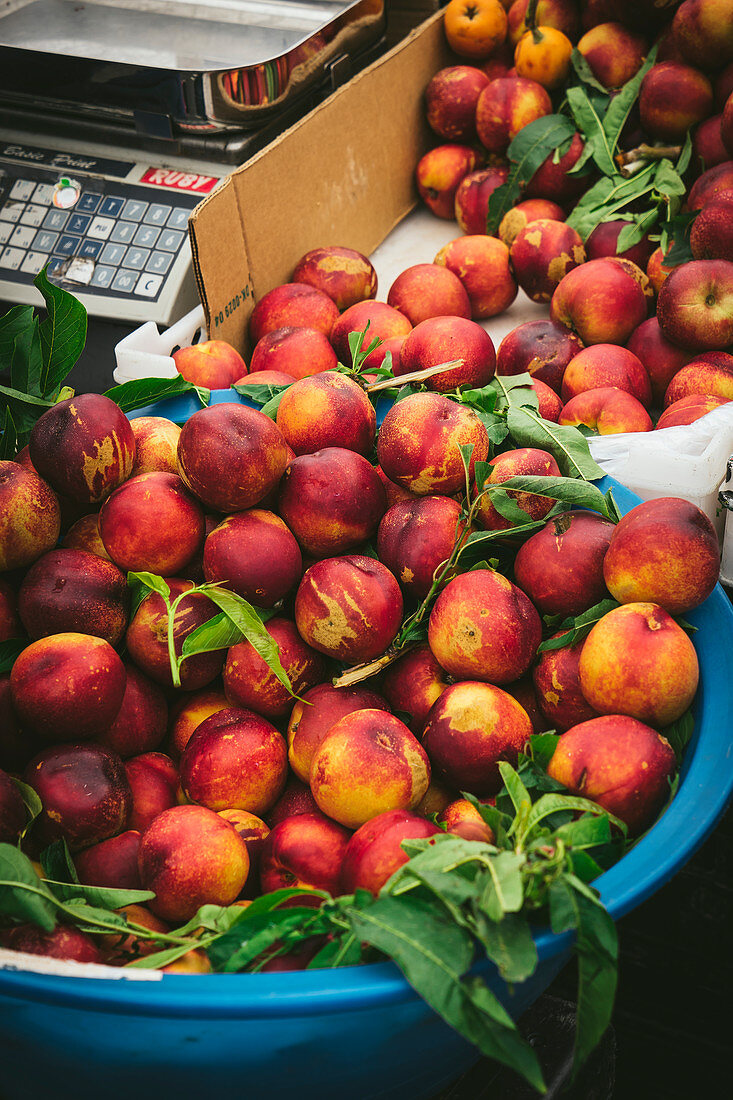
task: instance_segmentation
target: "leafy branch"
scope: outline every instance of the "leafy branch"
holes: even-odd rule
[[[277,612],[255,608],[240,596],[223,587],[218,582],[195,585],[174,597],[166,580],[160,576],[146,572],[129,572],[128,583],[133,590],[131,616],[150,593],[156,593],[163,602],[167,617],[166,639],[173,686],[181,687],[181,666],[185,660],[198,654],[226,649],[245,640],[249,642],[284,687],[296,698],[290,681],[281,663],[277,644],[265,628],[264,622]],[[196,595],[204,596],[220,609],[220,613],[197,627],[183,639],[180,655],[177,651],[176,613],[183,600]]]

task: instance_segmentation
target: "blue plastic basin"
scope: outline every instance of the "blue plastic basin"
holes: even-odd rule
[[[375,1097],[414,1100],[430,1097],[475,1061],[477,1054],[416,996],[393,964],[385,963],[336,970],[255,975],[158,975],[154,981],[134,981],[121,977],[78,977],[75,964],[61,964],[62,975],[0,969],[0,1096],[6,1100],[159,1100],[163,1089],[180,1100],[205,1096],[224,1100],[296,1097],[300,1100],[370,1100]],[[702,673],[695,705],[695,732],[686,754],[678,794],[650,833],[596,883],[611,914],[617,919],[658,890],[690,858],[715,825],[733,791],[731,699],[733,676],[733,609],[719,585],[705,603],[685,616],[699,630],[692,636]],[[544,931],[536,936],[540,964],[533,978],[510,991],[490,966],[482,967],[488,981],[516,1018],[543,992],[569,958],[571,939]],[[199,405],[180,397],[134,415],[165,415],[182,423]],[[604,491],[611,486],[620,509],[627,512],[639,499],[608,477],[598,483]],[[216,391],[214,402],[237,399],[230,391]]]

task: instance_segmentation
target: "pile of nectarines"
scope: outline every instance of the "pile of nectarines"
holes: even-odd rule
[[[690,707],[699,679],[694,645],[673,617],[707,598],[718,575],[718,545],[712,526],[700,510],[676,498],[639,505],[616,526],[593,511],[553,511],[551,498],[510,490],[521,514],[537,525],[520,545],[490,496],[515,474],[561,475],[552,454],[507,443],[497,454],[477,412],[437,389],[412,394],[393,404],[378,432],[372,402],[354,376],[327,371],[293,380],[273,419],[234,401],[201,408],[180,429],[162,417],[127,420],[109,398],[86,394],[55,405],[37,421],[28,452],[0,464],[0,641],[17,640],[18,656],[0,680],[0,841],[17,842],[27,818],[14,775],[36,790],[42,809],[21,843],[34,859],[53,841],[65,840],[83,884],[153,891],[155,899],[127,910],[137,925],[160,931],[189,920],[203,903],[227,905],[282,887],[312,888],[336,895],[359,887],[376,893],[407,857],[400,843],[446,830],[490,843],[492,831],[463,793],[488,801],[501,789],[500,761],[516,763],[533,733],[553,729],[561,733],[548,772],[571,791],[593,799],[626,823],[632,837],[650,826],[666,800],[677,761],[663,731]],[[259,607],[291,689],[247,638],[185,658],[175,688],[170,653],[219,610],[195,586],[206,578]],[[119,965],[152,946],[124,936],[94,936],[60,924],[52,934],[6,922],[0,942],[15,949]],[[516,557],[500,573],[489,566],[447,572],[437,593],[432,582],[458,545],[479,529],[496,531]],[[552,624],[613,597],[620,605],[602,615],[582,644],[539,651]],[[161,575],[178,602],[172,622],[158,591],[131,607],[126,571]],[[263,298],[254,324],[258,332],[290,318],[282,288],[272,317]],[[345,687],[333,684],[345,667],[374,660],[379,673]],[[425,633],[400,649],[397,645],[405,619],[423,605]],[[325,290],[295,296],[298,311],[314,300],[325,318]],[[475,464],[488,461],[487,492],[476,499]],[[175,967],[206,971],[209,960],[200,950]],[[459,446],[474,445],[466,470]]]
[[[441,249],[433,261],[456,273],[468,293],[473,321],[481,322],[506,310],[520,289],[534,302],[549,304],[549,316],[560,328],[519,326],[498,353],[497,374],[527,371],[553,388],[562,402],[552,418],[603,434],[653,429],[692,422],[733,396],[733,0],[685,0],[680,4],[602,0],[581,5],[571,0],[450,0],[443,23],[456,62],[434,74],[425,91],[426,118],[438,142],[418,162],[415,181],[422,200],[438,217],[456,221],[463,234]],[[640,206],[608,212],[582,236],[565,220],[600,176],[581,129],[523,180],[520,198],[486,234],[490,198],[506,183],[511,168],[507,151],[513,139],[529,124],[560,109],[575,64],[582,65],[594,88],[614,95],[640,70],[652,45],[658,50],[624,126],[620,147],[642,157],[677,158],[688,133],[692,140],[692,157],[682,176],[687,190],[682,212],[698,213],[691,225],[687,261],[666,260],[671,243],[662,252],[659,223],[632,245],[618,249],[619,235],[630,227]],[[586,364],[594,363],[578,389],[562,381],[571,351],[569,332],[587,347]],[[617,371],[618,353],[608,345],[617,345],[635,356],[634,373],[649,376],[638,385]],[[519,342],[528,348],[517,358]]]

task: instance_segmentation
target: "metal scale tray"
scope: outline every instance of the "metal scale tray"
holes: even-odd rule
[[[180,133],[211,133],[231,128],[257,129],[324,78],[325,67],[340,57],[356,55],[371,46],[382,34],[385,22],[384,0],[82,0],[5,0],[0,11],[0,100],[23,109],[133,123],[138,132],[164,138]]]

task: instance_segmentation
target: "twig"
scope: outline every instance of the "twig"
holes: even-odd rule
[[[407,645],[399,649],[391,649],[372,661],[366,662],[348,669],[340,675],[332,680],[332,686],[337,687],[347,687],[376,675],[381,670],[402,657],[413,649],[415,645]]]
[[[464,365],[465,359],[457,359],[446,363],[438,364],[420,371],[416,371],[391,378],[385,378],[369,384],[365,387],[367,394],[381,390],[391,388],[412,382],[422,382],[439,373],[453,370]]]
[[[674,160],[680,155],[682,147],[678,145],[672,146],[651,146],[644,143],[631,150],[617,154],[615,160],[619,167],[621,175],[625,178],[629,178],[651,161],[666,159]]]

